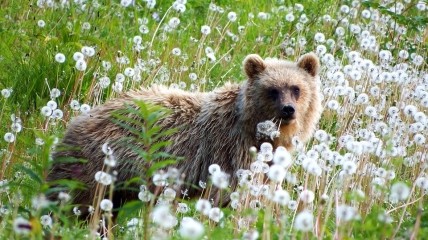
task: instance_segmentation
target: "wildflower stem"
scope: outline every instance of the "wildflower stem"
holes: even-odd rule
[[[149,47],[149,53],[152,50],[153,44],[154,41],[158,31],[159,31],[159,29],[165,19],[172,8],[172,6],[170,6],[167,10],[157,26],[157,27],[150,42]]]
[[[399,206],[387,211],[386,214],[389,214],[401,208],[406,207],[415,203],[419,201],[425,197],[423,196],[420,197],[413,201],[405,203],[405,204]]]
[[[410,237],[411,240],[417,239],[417,237],[420,227],[422,214],[423,212],[423,203],[422,198],[423,197],[419,198],[419,206],[417,210],[417,214],[415,224],[413,228],[412,233]]]
[[[0,122],[2,122],[2,119],[5,108],[6,103],[6,99],[4,99],[2,108],[0,112]]]
[[[7,163],[11,160],[13,152],[15,148],[16,139],[14,142],[9,144],[8,149],[5,153],[3,158],[1,170],[0,175],[0,181],[4,179],[5,174],[7,167]]]
[[[421,197],[416,200],[412,202],[410,201],[411,199],[410,197],[408,198],[407,203],[401,206],[397,207],[397,209],[402,208],[404,208],[402,213],[398,224],[394,233],[392,237],[392,239],[395,239],[396,234],[399,232],[400,228],[400,227],[402,223],[403,222],[407,207],[413,203],[417,202],[419,199],[423,197],[422,195]],[[415,189],[416,185],[414,183],[410,192],[409,196],[411,196]],[[389,210],[388,213],[393,211]],[[393,210],[395,210],[394,208]]]

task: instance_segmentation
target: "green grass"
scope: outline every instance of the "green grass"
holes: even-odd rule
[[[50,232],[65,239],[94,238],[90,231],[94,225],[84,223],[72,214],[71,204],[35,209],[33,200],[50,191],[45,179],[50,166],[51,147],[63,134],[70,119],[80,113],[69,108],[72,100],[94,106],[120,95],[112,88],[117,74],[139,65],[142,78],[137,82],[126,76],[122,92],[153,84],[176,85],[190,91],[209,91],[229,81],[240,82],[245,80],[241,64],[246,55],[256,53],[264,57],[284,58],[293,61],[306,52],[315,52],[320,44],[313,39],[316,33],[323,33],[326,39],[334,39],[335,46],[326,46],[326,54],[319,54],[322,63],[321,78],[325,109],[319,127],[328,133],[330,140],[325,143],[313,138],[303,152],[299,151],[293,156],[297,159],[311,150],[317,151],[324,144],[329,149],[344,155],[354,150],[340,144],[340,138],[349,134],[359,141],[365,140],[359,133],[363,129],[370,131],[383,142],[384,155],[372,153],[354,154],[352,159],[357,163],[359,173],[344,179],[339,178],[341,166],[329,166],[331,170],[316,178],[296,163],[290,171],[298,178],[297,184],[284,183],[282,187],[290,193],[291,198],[298,201],[299,187],[315,192],[315,200],[294,210],[282,207],[263,197],[248,196],[238,211],[228,207],[223,208],[224,217],[218,224],[194,209],[196,200],[185,200],[191,210],[186,213],[172,213],[179,222],[174,229],[163,231],[148,218],[154,206],[137,201],[129,203],[122,211],[116,226],[109,230],[117,239],[144,238],[161,234],[180,240],[179,225],[184,216],[192,217],[203,224],[207,239],[241,238],[246,234],[257,231],[262,239],[314,238],[369,239],[412,238],[421,239],[428,233],[427,214],[423,207],[428,203],[423,188],[416,185],[417,177],[427,177],[426,162],[427,146],[413,143],[416,133],[426,137],[427,120],[417,120],[405,114],[405,106],[413,105],[423,114],[427,114],[427,107],[416,91],[417,87],[428,93],[427,76],[428,23],[427,10],[417,10],[418,1],[385,3],[331,0],[327,2],[311,1],[301,2],[305,9],[299,13],[295,7],[296,1],[235,1],[227,0],[215,2],[223,10],[213,11],[209,9],[209,2],[200,0],[188,1],[185,12],[180,13],[171,8],[173,1],[158,1],[154,8],[149,9],[144,1],[135,1],[135,5],[124,7],[117,1],[87,1],[85,7],[68,0],[66,7],[53,0],[55,7],[37,6],[38,1],[14,1],[0,2],[0,89],[12,90],[9,98],[0,96],[0,157],[1,161],[0,208],[0,239],[42,239]],[[353,104],[351,94],[339,96],[328,94],[328,89],[333,90],[340,84],[331,77],[334,71],[343,71],[346,65],[359,65],[347,58],[350,51],[359,51],[361,58],[370,60],[382,72],[396,73],[401,64],[407,64],[408,82],[382,80],[377,82],[365,71],[357,82],[346,74],[347,85],[355,92],[354,97],[364,92],[370,96],[366,105]],[[312,230],[305,232],[293,230],[294,219],[304,209],[309,209],[318,222]],[[359,26],[375,37],[377,47],[374,51],[361,49],[362,38],[350,32],[346,21]],[[390,187],[397,182],[404,182],[411,190],[409,196],[397,203],[389,201]],[[76,70],[73,54],[81,51],[85,45],[95,48],[95,56],[85,57],[87,68],[84,72]],[[347,222],[336,220],[337,203],[355,207],[359,217]],[[54,100],[65,115],[60,119],[49,119],[40,112],[49,100]],[[6,142],[2,136],[12,131],[12,113],[21,119],[23,130],[15,133],[15,142]],[[393,171],[396,178],[385,181],[379,188],[372,186],[372,181],[379,177],[379,168]],[[20,234],[13,226],[19,216],[31,222],[31,230],[26,234]],[[53,212],[53,225],[49,228],[41,226],[40,217]],[[127,223],[133,217],[145,220],[134,231],[127,230]],[[392,121],[387,109],[397,105],[401,122]],[[367,105],[377,108],[379,119],[368,117],[364,112]],[[393,54],[390,62],[380,61],[379,51],[387,49]],[[379,19],[363,18],[360,13],[366,9],[379,14]],[[266,208],[259,210],[252,209],[249,203],[258,198]],[[181,21],[177,28],[169,30],[165,28],[174,16]],[[111,82],[106,89],[100,88],[99,79],[103,76],[109,77]],[[207,46],[213,49],[216,60],[210,63],[205,53]],[[380,122],[384,122],[390,132],[383,135],[376,129]],[[378,220],[383,212],[388,212],[393,222],[385,223]],[[367,166],[375,166],[378,174],[361,174]],[[322,57],[330,53],[336,62],[330,67]],[[141,37],[140,52],[133,47],[135,35]],[[300,30],[297,22],[303,13],[308,19]],[[60,96],[52,99],[49,92],[55,87],[61,91]],[[205,36],[200,33],[203,25],[211,26],[211,33]],[[56,53],[63,53],[67,59],[59,64],[55,59]],[[411,57],[407,59],[398,58],[400,50],[407,50]],[[421,130],[408,131],[417,121],[425,127]],[[328,107],[333,99],[341,105],[339,111]],[[290,23],[285,20],[285,16],[292,11],[296,20]],[[232,11],[238,15],[236,22],[229,21],[227,16]],[[382,91],[379,96],[369,93],[374,85]],[[340,13],[343,4],[350,6],[351,13]],[[343,27],[346,33],[341,37],[336,34],[337,27]],[[174,48],[181,48],[181,56],[175,56],[171,53]],[[397,14],[392,11],[394,4],[404,7]],[[356,197],[356,188],[366,193],[364,198]],[[144,21],[148,31],[146,35],[139,31]],[[422,64],[415,64],[413,59],[418,55],[422,58]],[[127,58],[129,63],[117,63],[118,58]],[[334,21],[327,22],[322,19],[329,14]],[[36,145],[36,139],[43,139],[46,144]],[[107,70],[102,66],[108,61],[112,67]],[[189,78],[190,72],[197,75],[196,81]],[[319,165],[329,161],[320,156]],[[44,27],[37,26],[40,19],[46,23]],[[298,45],[300,38],[305,38],[306,44]],[[261,12],[268,15],[267,19],[259,18]],[[95,220],[108,216],[100,213]],[[323,194],[329,195],[329,199],[322,199]],[[89,23],[91,28],[83,29]],[[79,183],[69,182],[73,186]]]

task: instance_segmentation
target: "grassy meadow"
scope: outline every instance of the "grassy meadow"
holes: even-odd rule
[[[0,239],[182,239],[428,239],[428,147],[427,143],[428,121],[428,2],[415,0],[381,1],[291,1],[223,0],[219,1],[185,0],[9,0],[0,3]],[[95,201],[89,219],[81,219],[79,207],[72,205],[69,192],[60,192],[60,202],[50,202],[45,197],[52,190],[46,181],[55,145],[61,139],[70,120],[94,107],[131,89],[158,84],[190,91],[209,91],[228,82],[245,81],[241,63],[247,54],[256,53],[263,57],[281,58],[295,61],[306,52],[316,52],[321,62],[320,78],[324,112],[313,139],[304,146],[299,144],[289,158],[290,165],[280,170],[280,178],[274,178],[268,162],[283,153],[266,144],[254,150],[254,162],[250,168],[228,177],[239,178],[239,189],[229,190],[224,182],[217,182],[222,171],[211,165],[212,181],[199,184],[207,190],[220,187],[224,193],[232,195],[230,204],[224,207],[214,205],[212,199],[178,197],[166,179],[175,172],[159,170],[148,176],[161,190],[157,199],[142,184],[138,198],[119,208],[111,205],[111,193]],[[109,168],[96,178],[101,188],[108,190],[114,187],[114,169]],[[159,108],[147,107],[144,117],[152,120],[159,116]],[[84,187],[78,181],[65,181],[70,188]],[[117,216],[117,221],[111,221],[113,214]],[[110,154],[104,145],[106,155]]]

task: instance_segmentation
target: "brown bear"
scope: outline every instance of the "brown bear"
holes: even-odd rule
[[[320,66],[316,54],[310,53],[300,57],[297,63],[275,59],[263,60],[260,56],[253,54],[246,57],[243,63],[247,80],[241,84],[227,84],[210,92],[190,92],[158,86],[129,92],[123,96],[109,101],[92,109],[88,114],[79,116],[72,120],[60,146],[67,146],[67,149],[58,150],[53,154],[54,164],[46,180],[51,181],[62,179],[76,179],[86,184],[87,190],[74,192],[74,203],[85,205],[92,205],[96,184],[94,174],[102,169],[105,156],[100,147],[107,141],[118,161],[116,182],[123,182],[138,175],[144,176],[144,160],[132,149],[116,143],[122,138],[130,135],[129,131],[112,121],[112,113],[128,104],[132,104],[134,100],[141,100],[168,108],[173,112],[158,123],[163,129],[178,128],[177,132],[168,137],[172,144],[162,150],[173,155],[184,158],[175,165],[184,176],[189,196],[196,196],[201,190],[197,188],[199,181],[207,181],[209,176],[208,167],[215,163],[220,165],[221,169],[232,176],[240,169],[248,169],[252,161],[249,149],[260,144],[256,138],[257,124],[267,120],[273,120],[279,124],[280,135],[273,143],[275,147],[281,145],[292,150],[292,137],[297,136],[303,143],[310,138],[320,117],[322,107],[317,79]],[[137,193],[122,192],[115,193],[114,206],[118,207],[124,202],[131,199],[137,199]],[[56,160],[62,157],[70,157],[87,159],[86,163],[61,163]],[[236,177],[232,177],[230,185],[233,189],[237,184]]]

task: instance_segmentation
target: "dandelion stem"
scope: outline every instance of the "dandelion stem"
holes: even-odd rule
[[[170,6],[167,10],[157,26],[157,27],[154,33],[153,32],[153,36],[149,45],[149,53],[152,49],[154,40],[160,27],[167,16],[169,12],[172,8],[172,6]]]

